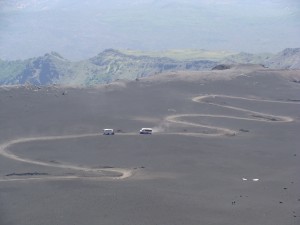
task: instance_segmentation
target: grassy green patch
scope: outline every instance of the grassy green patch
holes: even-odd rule
[[[224,51],[211,51],[200,49],[171,49],[173,50],[159,51],[148,51],[128,50],[120,50],[122,53],[135,56],[141,56],[160,57],[166,57],[177,60],[221,60],[231,55],[235,54],[234,52]]]
[[[19,74],[25,69],[26,65],[27,62],[19,60],[17,61],[6,61],[0,60],[0,80],[5,80],[5,79],[14,77]]]

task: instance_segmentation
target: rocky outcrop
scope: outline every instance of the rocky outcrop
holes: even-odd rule
[[[212,70],[224,70],[229,69],[232,67],[229,65],[224,64],[220,64],[212,68]]]

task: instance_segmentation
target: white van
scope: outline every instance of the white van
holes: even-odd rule
[[[152,128],[143,128],[140,130],[140,134],[152,134]]]
[[[114,135],[114,130],[112,129],[103,129],[103,135]]]

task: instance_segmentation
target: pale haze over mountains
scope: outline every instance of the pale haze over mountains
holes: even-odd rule
[[[276,53],[286,48],[300,47],[300,2],[296,0],[151,0],[94,0],[90,1],[72,0],[0,0],[0,59],[5,60],[25,59],[42,55],[48,52],[55,51],[72,60],[79,60],[89,58],[108,48],[146,50],[189,49],[226,50],[238,52],[260,53],[265,52]]]

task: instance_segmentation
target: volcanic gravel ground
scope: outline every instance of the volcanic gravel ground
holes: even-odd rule
[[[300,138],[300,84],[291,81],[291,76],[299,76],[299,71],[272,71],[265,69],[251,71],[248,67],[246,71],[235,69],[211,73],[211,80],[207,71],[205,75],[195,73],[189,74],[185,73],[167,74],[160,77],[145,78],[132,82],[119,81],[113,84],[88,88],[39,87],[29,86],[0,88],[0,225],[83,225],[115,224],[173,225],[226,224],[231,225],[276,224],[293,225],[300,224]],[[143,127],[153,127],[153,135],[139,135],[138,130]],[[102,128],[115,128],[115,136],[102,136]]]

